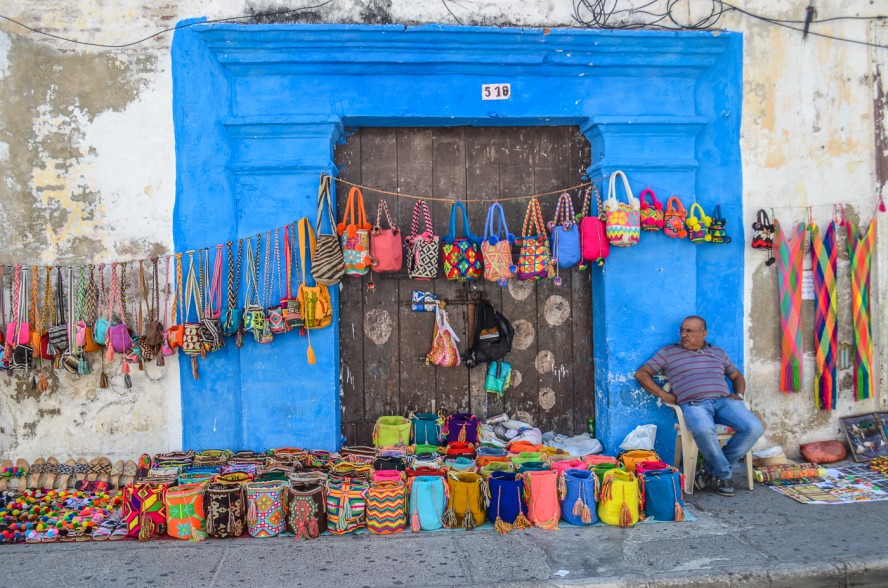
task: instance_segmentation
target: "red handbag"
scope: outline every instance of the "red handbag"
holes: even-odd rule
[[[609,254],[610,245],[606,235],[606,231],[600,194],[595,184],[590,184],[586,191],[581,212],[582,216],[580,223],[581,254],[584,262],[595,262],[602,267]],[[597,216],[591,216],[591,194],[594,190],[597,206]]]
[[[377,273],[396,272],[401,270],[403,263],[403,250],[402,237],[399,227],[393,225],[387,204],[384,199],[379,199],[376,223],[372,230],[370,240],[371,270]],[[381,224],[383,211],[389,227],[385,230]]]
[[[474,444],[467,442],[454,441],[447,444],[444,454],[450,456],[468,455],[473,457],[475,454],[475,448]]]

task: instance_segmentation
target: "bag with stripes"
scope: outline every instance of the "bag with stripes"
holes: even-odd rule
[[[364,480],[353,478],[344,478],[340,480],[329,480],[327,485],[326,506],[328,531],[333,534],[343,534],[352,533],[366,526],[365,512],[366,508],[365,495],[369,484]]]
[[[377,534],[392,534],[401,532],[406,528],[407,522],[406,500],[407,496],[407,487],[405,481],[379,481],[371,484],[367,491],[366,498],[366,511],[367,527],[370,532]]]
[[[433,227],[431,214],[426,201],[420,200],[414,205],[413,214],[411,236],[406,239],[407,251],[407,268],[409,277],[413,279],[429,280],[437,278],[439,263],[439,237],[433,233]],[[419,234],[419,216],[422,211],[424,222],[425,230]]]
[[[313,256],[311,274],[318,284],[329,286],[339,283],[344,273],[344,259],[339,238],[335,233],[326,234],[321,232],[321,226],[324,200],[326,200],[331,228],[332,230],[334,223],[334,216],[330,191],[331,177],[322,173],[318,195],[318,207],[316,228],[317,238],[317,246]]]

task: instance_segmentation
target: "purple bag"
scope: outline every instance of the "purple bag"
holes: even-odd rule
[[[478,443],[478,437],[479,421],[474,415],[466,413],[455,413],[446,418],[442,433],[447,443],[454,442],[466,442],[474,444]]]
[[[117,353],[128,353],[132,347],[133,342],[126,324],[121,323],[119,324],[113,325],[108,328],[108,333],[113,350]]]

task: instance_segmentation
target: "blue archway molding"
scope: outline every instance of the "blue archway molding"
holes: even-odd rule
[[[649,184],[664,201],[671,193],[680,194],[687,207],[695,198],[707,211],[720,202],[734,242],[719,246],[699,246],[645,233],[639,246],[613,252],[604,269],[593,269],[593,335],[598,436],[608,451],[615,451],[623,436],[637,424],[653,422],[661,428],[656,447],[667,460],[673,452],[672,415],[636,386],[633,371],[660,346],[674,341],[681,317],[698,313],[709,320],[711,339],[743,365],[743,241],[739,136],[742,87],[742,36],[736,33],[522,29],[433,26],[296,25],[207,25],[193,20],[194,26],[176,30],[172,49],[177,175],[174,240],[177,251],[210,245],[283,225],[305,215],[314,220],[318,176],[322,172],[336,173],[332,151],[348,126],[578,125],[592,145],[591,178],[603,178],[618,168],[627,172],[636,190]],[[304,340],[292,333],[264,346],[249,340],[239,352],[231,344],[202,363],[200,381],[193,381],[187,362],[181,362],[183,445],[197,449],[215,447],[259,449],[289,445],[335,450],[340,438],[338,299],[334,291],[337,323],[312,335],[318,365],[307,366]],[[481,101],[481,83],[511,83],[512,97],[504,101]]]

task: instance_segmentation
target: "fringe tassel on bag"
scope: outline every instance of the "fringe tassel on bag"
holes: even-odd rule
[[[462,525],[463,529],[468,530],[472,530],[476,528],[477,524],[473,514],[468,509],[464,516]]]
[[[198,360],[197,356],[191,356],[191,367],[192,375],[194,380],[199,380],[200,378],[198,368]]]
[[[309,526],[309,537],[314,538],[319,537],[319,527],[316,515],[311,519]]]
[[[158,352],[157,357],[155,362],[157,366],[162,367],[166,364],[165,363],[164,356],[162,352]]]
[[[418,510],[414,510],[413,514],[411,516],[411,522],[410,527],[412,532],[419,532],[421,529],[421,524],[419,515]]]
[[[448,507],[441,519],[443,525],[448,528],[455,528],[457,525],[457,519],[451,503]]]
[[[501,519],[499,515],[496,518],[494,525],[494,528],[496,532],[504,535],[509,533],[514,529],[513,525],[507,523]]]
[[[564,473],[561,473],[557,478],[557,489],[559,500],[563,500],[566,496],[567,492],[566,481],[566,477]]]
[[[191,537],[187,541],[194,542],[200,542],[205,541],[208,537],[207,533],[204,532],[199,529],[192,529]]]
[[[78,362],[78,373],[81,375],[89,375],[91,372],[89,364],[82,354]]]
[[[99,387],[104,389],[109,387],[109,383],[108,378],[106,374],[103,369],[100,375],[99,380]]]
[[[127,389],[131,388],[132,384],[130,374],[130,370],[128,362],[124,359],[122,366],[121,371],[124,375],[124,384]]]
[[[140,542],[147,542],[153,538],[155,530],[153,520],[145,513],[140,514],[140,528],[138,538]]]
[[[45,372],[41,372],[40,378],[38,382],[38,388],[41,393],[48,391],[48,381]]]
[[[632,526],[632,520],[630,511],[627,504],[624,501],[621,506],[619,520],[620,527],[626,528],[627,527]]]

